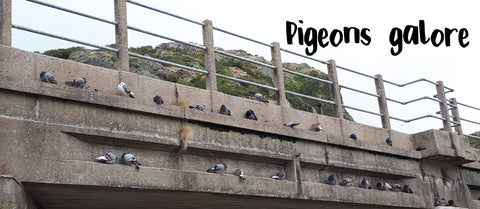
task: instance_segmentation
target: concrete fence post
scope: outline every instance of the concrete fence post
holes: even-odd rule
[[[328,60],[328,75],[329,79],[332,83],[331,93],[332,95],[332,100],[335,104],[334,109],[334,117],[343,119],[343,107],[342,100],[340,92],[340,87],[339,87],[337,74],[335,61],[333,60]]]
[[[114,0],[115,7],[115,20],[117,23],[115,29],[116,46],[119,51],[117,53],[117,70],[122,71],[129,71],[129,66],[128,43],[128,34],[127,19],[127,15],[126,0]]]
[[[382,126],[385,129],[391,130],[391,127],[389,114],[387,106],[386,96],[385,91],[383,79],[382,75],[378,74],[379,75],[375,75],[375,80],[374,78],[376,89],[377,95],[379,95],[378,99],[379,111],[383,116],[381,116]]]
[[[215,54],[214,49],[215,51],[214,45],[213,30],[213,26],[212,21],[208,20],[204,20],[206,21],[203,21],[203,44],[206,48],[204,57],[205,63],[205,68],[208,72],[206,79],[206,89],[209,90],[217,91],[216,75]]]
[[[454,106],[456,106],[451,108],[451,113],[453,117],[452,118],[455,123],[456,121],[456,124],[454,124],[454,129],[459,135],[463,135],[463,133],[460,118],[458,109],[458,105],[455,97],[450,99],[450,104]]]
[[[436,89],[438,97],[440,109],[441,116],[443,119],[443,128],[445,131],[452,132],[452,130],[449,113],[448,112],[448,105],[445,94],[443,82],[441,81],[437,81],[436,85]]]
[[[275,67],[274,72],[274,81],[275,87],[278,89],[277,94],[277,104],[283,107],[287,107],[288,103],[287,102],[285,88],[284,79],[283,66],[281,58],[281,54],[280,47],[278,42],[273,42],[271,48],[272,62]]]
[[[0,44],[2,45],[11,46],[12,42],[12,20],[11,22],[12,14],[12,0],[0,0]]]

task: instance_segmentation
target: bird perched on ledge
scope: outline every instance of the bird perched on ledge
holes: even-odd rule
[[[246,118],[249,119],[253,120],[257,120],[257,118],[253,111],[253,109],[252,111],[251,109],[247,111],[245,115]]]
[[[119,93],[120,92],[124,95],[128,95],[129,97],[134,98],[134,93],[131,91],[130,90],[124,82],[121,82],[118,86]]]
[[[386,141],[387,145],[392,146],[392,142],[393,143],[391,138],[387,138]]]
[[[220,114],[228,115],[231,116],[231,113],[229,109],[228,110],[228,106],[227,108],[223,103],[220,109]]]
[[[163,99],[160,95],[156,95],[153,99],[154,102],[159,105],[164,103]]]
[[[126,152],[122,154],[122,158],[124,162],[125,163],[129,165],[132,165],[133,164],[136,168],[137,169],[141,168],[138,166],[142,164],[141,163],[137,161],[136,157],[132,154],[128,153],[130,152]]]
[[[190,109],[194,109],[202,111],[205,111],[206,106],[203,104],[196,104],[198,105],[189,106]]]
[[[285,171],[281,171],[275,174],[270,178],[274,179],[279,180],[284,180],[286,179],[286,175]]]
[[[336,179],[334,174],[331,174],[328,178],[326,182],[328,184],[332,185],[336,185]]]
[[[320,123],[314,123],[316,124],[312,124],[311,129],[316,132],[320,132],[324,130],[323,129],[320,125]]]
[[[260,93],[256,92],[255,95],[255,99],[258,101],[266,103],[269,103],[268,99],[267,101],[266,98]]]
[[[241,181],[245,181],[246,180],[246,176],[244,172],[242,172],[244,171],[240,169],[236,169],[234,172],[234,175],[239,177]]]
[[[287,126],[292,128],[300,124],[301,123],[292,122],[288,122],[283,125],[286,126]]]
[[[64,83],[70,86],[81,88],[86,84],[87,80],[83,77],[79,78],[77,78],[71,81],[67,81]]]
[[[57,84],[57,82],[51,73],[48,72],[44,70],[40,73],[40,78],[42,82],[53,83],[53,84]]]
[[[316,113],[317,113],[317,112],[313,106],[309,105],[308,105],[306,109],[307,112]]]
[[[227,168],[227,165],[225,163],[222,163],[218,164],[211,168],[207,169],[207,172],[211,173],[215,173],[223,175],[223,171],[224,173]]]
[[[114,163],[117,159],[117,155],[112,152],[108,152],[101,156],[96,158],[96,160],[102,163],[110,164]]]

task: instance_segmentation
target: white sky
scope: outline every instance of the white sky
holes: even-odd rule
[[[384,79],[398,83],[404,83],[423,78],[435,81],[442,80],[446,86],[456,90],[452,93],[447,94],[447,98],[455,97],[460,102],[480,108],[480,98],[474,94],[478,88],[477,79],[480,75],[477,60],[480,47],[480,14],[474,1],[389,1],[356,1],[352,0],[330,1],[309,1],[301,0],[278,3],[271,1],[191,1],[182,0],[168,1],[136,0],[141,3],[200,22],[206,19],[212,20],[214,26],[266,43],[279,42],[281,47],[303,54],[306,46],[300,46],[295,37],[293,45],[286,45],[286,21],[294,22],[298,24],[298,20],[303,20],[302,28],[312,27],[316,29],[325,28],[329,31],[345,27],[370,28],[371,45],[343,43],[338,47],[319,48],[312,57],[325,61],[333,58],[338,65],[370,75],[382,74]],[[101,45],[106,45],[115,42],[113,26],[80,17],[25,1],[13,0],[13,24],[19,25]],[[424,45],[404,45],[402,53],[398,56],[391,56],[390,51],[389,35],[392,28],[396,27],[403,28],[407,25],[418,25],[418,20],[425,20],[427,37],[434,29],[455,28],[466,28],[469,33],[469,47],[461,48],[458,43],[457,33],[452,34],[452,47],[434,47],[431,43]],[[200,26],[147,10],[134,5],[127,4],[128,25],[189,42],[202,43],[202,31]],[[49,49],[65,48],[78,45],[67,42],[37,35],[13,29],[13,46],[25,50],[42,52]],[[110,20],[114,21],[113,0],[43,0],[50,3]],[[391,116],[406,119],[432,114],[439,110],[437,104],[428,99],[405,106],[388,103]],[[214,32],[216,46],[226,49],[242,49],[252,54],[258,54],[270,60],[270,48],[229,36],[219,32]],[[399,88],[385,83],[387,97],[403,101],[436,94],[434,85],[419,83],[409,87]],[[377,99],[342,89],[343,98],[346,105],[378,112]],[[339,84],[375,93],[374,81],[339,69]],[[392,129],[408,133],[413,133],[442,126],[440,121],[435,119],[426,119],[408,124],[392,121]],[[130,31],[129,36],[129,46],[157,45],[168,41]],[[379,117],[355,111],[349,110],[356,121],[375,126],[381,126]],[[307,63],[326,73],[326,66],[282,53],[282,61],[287,62]],[[459,111],[462,118],[480,121],[480,112],[462,106]],[[470,133],[480,130],[480,126],[463,122],[464,133]]]

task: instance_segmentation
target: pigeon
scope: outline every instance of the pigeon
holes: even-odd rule
[[[141,163],[137,161],[137,160],[134,155],[129,153],[130,152],[126,152],[122,154],[122,158],[125,163],[129,165],[135,165],[136,169],[137,169],[141,168],[138,166],[142,164]]]
[[[381,181],[377,181],[376,185],[376,189],[379,190],[385,190],[385,187],[383,182]]]
[[[257,120],[257,118],[254,113],[253,110],[252,111],[251,109],[247,111],[245,115],[247,119],[256,120]]]
[[[357,135],[354,133],[353,132],[350,136],[351,139],[356,140],[358,139]]]
[[[401,185],[397,184],[393,184],[391,191],[398,192],[402,191],[402,189]]]
[[[258,101],[266,103],[269,103],[268,99],[267,101],[266,98],[260,93],[256,92],[255,95],[255,99]]]
[[[323,129],[320,125],[320,123],[316,123],[311,125],[311,129],[316,132],[324,131],[323,130]]]
[[[223,172],[227,169],[227,165],[225,163],[222,163],[218,164],[213,167],[208,169],[207,172],[212,173],[218,173],[223,175]]]
[[[386,182],[384,182],[385,190],[386,190],[390,191],[392,188],[392,186]]]
[[[44,82],[50,83],[57,84],[57,82],[51,73],[47,72],[48,71],[43,70],[40,74],[41,81]]]
[[[445,200],[444,198],[440,198],[437,192],[436,194],[435,192],[434,197],[434,206],[445,206]]]
[[[404,185],[402,189],[402,192],[409,193],[413,193],[413,192],[409,185]]]
[[[358,185],[360,188],[371,189],[371,187],[368,181],[368,179],[367,181],[364,177],[360,184]]]
[[[101,156],[96,158],[96,160],[102,163],[112,164],[113,163],[117,160],[117,155],[112,152],[108,152]]]
[[[292,128],[300,124],[301,123],[292,122],[288,122],[283,125],[286,126],[287,126]]]
[[[455,204],[453,200],[448,200],[446,206],[454,206],[454,204]]]
[[[287,179],[286,178],[286,174],[285,171],[281,171],[275,174],[276,175],[271,176],[272,179],[283,180]]]
[[[308,105],[306,109],[307,112],[316,113],[317,113],[317,112],[313,106],[309,105]]]
[[[331,174],[328,178],[326,182],[328,184],[332,185],[336,185],[336,179],[334,174]]]
[[[220,114],[228,115],[231,116],[231,113],[229,109],[228,109],[223,103],[220,109]]]
[[[124,82],[121,82],[118,86],[118,90],[123,94],[127,95],[132,98],[134,98],[134,93],[130,91],[130,90]]]
[[[203,104],[198,105],[197,103],[197,105],[189,106],[189,108],[194,109],[200,110],[201,111],[205,111],[206,106]]]
[[[387,145],[392,146],[392,142],[391,138],[387,138],[386,141]]]
[[[161,96],[157,95],[153,98],[153,100],[154,102],[159,105],[162,104],[164,104],[163,98]]]
[[[352,186],[352,181],[353,181],[351,177],[348,177],[346,178],[339,183],[340,186]]]
[[[319,114],[323,114],[323,103],[320,101],[318,101],[317,106]]]
[[[82,88],[86,83],[88,81],[83,77],[79,78],[77,78],[71,81],[67,81],[64,83],[70,86]]]
[[[234,175],[239,177],[241,181],[242,181],[246,180],[246,176],[244,172],[240,169],[236,169],[234,172]]]

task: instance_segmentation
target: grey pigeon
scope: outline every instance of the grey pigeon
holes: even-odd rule
[[[391,191],[398,192],[402,191],[402,189],[401,185],[397,184],[393,184],[393,187],[392,185]]]
[[[316,113],[317,113],[317,112],[313,106],[309,105],[308,105],[306,109],[307,112]]]
[[[358,139],[357,135],[354,133],[353,132],[350,136],[351,139],[356,140]]]
[[[246,118],[249,119],[253,120],[257,120],[257,118],[253,111],[253,109],[252,111],[251,109],[247,111],[245,115]]]
[[[88,81],[83,77],[79,78],[77,78],[71,81],[67,81],[64,83],[70,86],[82,88],[86,83]]]
[[[220,109],[220,114],[228,115],[231,116],[231,113],[229,109],[228,109],[223,103]]]
[[[391,138],[387,138],[386,141],[387,145],[392,146],[392,142],[393,143]]]
[[[323,103],[320,101],[319,100],[317,104],[318,112],[319,114],[323,114]]]
[[[323,129],[320,125],[320,123],[314,123],[316,124],[312,124],[311,128],[313,131],[318,132],[323,131]]]
[[[117,160],[117,155],[112,152],[108,152],[101,156],[96,158],[96,160],[102,163],[112,164],[113,163]]]
[[[360,188],[371,189],[371,187],[368,181],[368,179],[367,181],[364,177],[360,184],[359,185]]]
[[[281,171],[277,173],[270,178],[280,180],[284,180],[286,179],[286,175],[285,171]]]
[[[381,181],[377,181],[376,185],[376,189],[379,190],[385,190],[385,187],[383,182]]]
[[[154,102],[159,105],[162,104],[164,104],[163,98],[161,96],[157,95],[153,98],[153,100]]]
[[[240,169],[237,169],[234,171],[234,175],[239,177],[241,181],[242,179],[242,181],[246,180],[246,176],[244,172]]]
[[[225,163],[221,163],[219,164],[218,164],[213,167],[208,169],[207,172],[214,173],[224,174],[222,173],[227,169],[227,165]]]
[[[301,123],[292,122],[288,122],[283,125],[286,126],[287,126],[292,128],[300,124]]]
[[[336,179],[334,174],[331,174],[330,177],[329,175],[326,183],[332,185],[336,185]]]
[[[203,104],[198,104],[200,105],[196,104],[198,105],[189,106],[189,108],[194,109],[200,110],[201,111],[205,111],[206,106]]]
[[[122,94],[127,95],[132,98],[134,98],[134,94],[127,86],[124,82],[122,82],[118,85],[118,89]]]
[[[346,178],[339,183],[340,186],[351,186],[353,185],[352,182],[353,181],[351,177],[348,177]]]
[[[255,95],[255,99],[258,101],[266,103],[269,103],[268,99],[267,101],[266,98],[260,93],[256,92]]]
[[[48,71],[43,70],[40,74],[41,81],[44,82],[50,83],[57,84],[57,82],[51,73],[47,72]]]
[[[402,192],[409,193],[413,193],[413,192],[409,185],[404,185],[402,189]]]
[[[448,200],[446,206],[450,206],[451,207],[455,205],[454,201],[452,200]]]
[[[137,161],[136,157],[132,154],[128,153],[130,152],[126,152],[122,154],[122,158],[124,162],[125,163],[129,165],[135,165],[136,169],[137,169],[141,168],[138,166],[142,164],[141,163]]]
[[[434,192],[434,206],[445,206],[445,200],[444,198],[440,198],[437,192]]]

